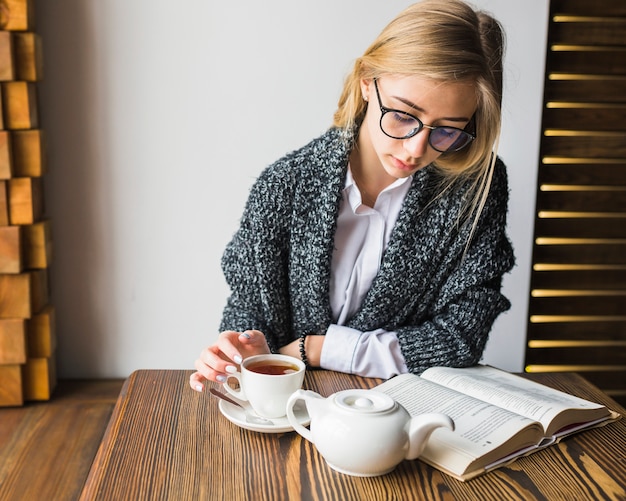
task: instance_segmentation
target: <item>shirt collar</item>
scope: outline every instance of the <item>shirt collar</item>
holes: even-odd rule
[[[361,195],[352,173],[350,165],[349,163],[343,192],[347,195],[351,205],[355,210],[361,203]],[[397,189],[413,179],[413,173],[411,175],[405,178],[398,178],[391,184],[384,189],[381,193],[391,192]]]

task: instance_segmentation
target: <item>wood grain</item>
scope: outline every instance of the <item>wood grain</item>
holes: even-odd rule
[[[0,179],[0,226],[5,226],[9,224],[9,203],[7,182]]]
[[[18,226],[0,226],[0,273],[18,273],[22,272],[24,268],[23,263],[23,250],[22,227]]]
[[[26,320],[27,346],[29,356],[36,358],[43,358],[52,356],[56,348],[57,341],[55,323],[55,308],[51,305],[47,305],[39,312],[31,318]]]
[[[0,129],[5,129],[5,121],[4,116],[5,112],[4,101],[4,90],[2,86],[0,84]]]
[[[560,218],[538,219],[535,227],[537,232],[544,237],[553,238],[600,239],[622,239],[626,240],[626,211],[623,217],[601,217],[579,218]],[[599,282],[604,287],[611,287],[615,285],[615,281],[606,279]],[[619,272],[625,273],[626,269],[622,270],[614,270]],[[604,270],[599,270],[601,275]]]
[[[389,475],[371,478],[359,478],[340,474],[329,468],[313,446],[295,433],[264,434],[243,430],[227,421],[218,411],[217,402],[208,393],[198,394],[188,387],[189,371],[139,371],[132,374],[124,386],[81,496],[81,500],[108,499],[139,501],[144,499],[211,500],[217,499],[294,500],[396,500],[498,499],[503,500],[563,499],[589,499],[589,493],[616,499],[626,496],[626,427],[624,420],[567,439],[560,445],[521,459],[509,466],[465,483],[453,479],[419,461],[405,461]],[[380,381],[325,371],[309,371],[304,386],[326,395],[347,388],[372,387]],[[626,412],[598,390],[576,375],[556,375],[540,374],[531,378],[578,395],[609,404],[619,412]]]
[[[18,31],[27,31],[32,29],[34,23],[33,0],[3,0],[1,4],[0,13],[0,27],[5,30]]]
[[[11,131],[11,149],[10,154],[12,159],[13,169],[13,177],[41,177],[46,173],[47,168],[45,152],[44,133],[42,129],[35,129],[31,130],[21,130]]]
[[[11,32],[7,31],[0,31],[0,81],[10,81],[15,79],[14,49],[13,48],[13,37]]]
[[[39,119],[37,103],[37,97],[35,84],[31,82],[16,81],[2,82],[2,96],[4,116],[4,124],[7,129],[35,129],[38,127]]]
[[[12,144],[10,134],[8,131],[0,131],[0,179],[9,179],[14,176],[13,171]]]
[[[53,353],[50,357],[44,357],[34,358],[29,355],[26,363],[22,365],[22,380],[23,398],[27,401],[44,401],[49,400],[57,383],[56,368],[56,360]]]
[[[23,404],[22,384],[21,373],[21,366],[17,364],[7,364],[5,365],[0,365],[0,380],[2,383],[0,386],[0,407],[9,406],[19,406]],[[2,479],[0,475],[0,486]]]
[[[14,275],[0,274],[0,318],[30,318],[44,307],[48,302],[49,295],[48,284],[48,274],[47,270],[37,270]]]
[[[52,257],[51,223],[47,220],[30,225],[12,226],[0,226],[0,273],[20,273],[26,269],[44,269],[49,267]]]
[[[613,0],[597,0],[590,2],[587,0],[551,0],[551,5],[555,12],[566,12],[572,15],[595,16],[622,17],[626,17],[626,3]]]
[[[35,223],[41,220],[43,213],[43,187],[41,178],[20,177],[8,180],[9,216],[10,223],[13,225],[26,225]]]
[[[626,131],[623,118],[626,110],[626,2],[609,0],[550,0],[546,53],[546,68],[535,224],[525,365],[533,367],[533,371],[552,370],[556,365],[594,372],[593,380],[622,404],[626,405],[626,273]],[[550,297],[545,296],[543,288],[550,289]],[[548,349],[540,340],[553,343]]]
[[[11,364],[22,364],[26,362],[27,354],[27,344],[26,321],[23,319],[0,319],[0,365]]]
[[[19,80],[32,82],[41,80],[43,77],[43,67],[42,44],[41,37],[37,33],[29,32],[15,32],[13,35],[13,41],[15,57],[15,80]]]
[[[45,220],[34,224],[21,226],[23,235],[24,243],[23,259],[25,269],[44,269],[49,268],[52,260],[52,248],[51,225],[49,220]]]
[[[59,383],[51,401],[43,403],[28,403],[22,407],[0,409],[0,499],[4,501],[21,500],[39,500],[74,501],[78,498],[122,385],[121,380],[83,381],[66,381]]]

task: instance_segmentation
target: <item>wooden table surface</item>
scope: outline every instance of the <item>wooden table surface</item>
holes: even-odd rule
[[[314,447],[296,433],[264,434],[241,429],[220,414],[217,400],[208,393],[196,393],[188,387],[189,371],[149,370],[133,373],[123,388],[82,493],[81,500],[252,500],[408,500],[455,499],[540,500],[626,499],[626,420],[622,419],[599,429],[589,430],[564,440],[560,444],[518,460],[510,465],[467,482],[460,482],[419,461],[404,461],[391,474],[370,478],[353,477],[341,474],[329,468]],[[579,396],[602,403],[623,414],[625,410],[577,374],[537,374],[532,379]],[[326,371],[307,372],[304,386],[326,396],[343,389],[375,386],[379,381]]]
[[[29,402],[22,407],[0,408],[0,501],[44,500],[65,501],[75,501],[80,495],[123,384],[124,380],[60,380],[51,401]]]

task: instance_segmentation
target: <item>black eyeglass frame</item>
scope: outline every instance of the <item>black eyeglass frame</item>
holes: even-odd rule
[[[409,113],[399,110],[385,107],[382,103],[377,83],[377,78],[373,79],[378,102],[381,112],[381,116],[379,122],[380,129],[385,135],[391,138],[401,140],[408,139],[415,136],[424,129],[428,129],[432,131],[439,129],[445,129],[457,131],[469,137],[468,141],[458,148],[442,150],[433,145],[431,141],[432,134],[429,134],[428,141],[429,145],[435,150],[441,153],[450,153],[459,151],[469,145],[472,141],[476,139],[476,134],[467,130],[449,126],[433,126],[425,124],[417,117]],[[393,112],[410,117],[418,123],[418,127],[415,128],[403,137],[394,136],[385,131],[382,124],[384,116],[389,112]],[[474,127],[475,121],[473,116],[467,127]],[[451,146],[455,144],[453,142]]]

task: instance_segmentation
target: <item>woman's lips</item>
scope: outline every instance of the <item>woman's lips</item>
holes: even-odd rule
[[[408,171],[414,170],[417,168],[417,164],[405,162],[395,157],[392,157],[392,161],[394,165],[394,167],[401,170]]]

